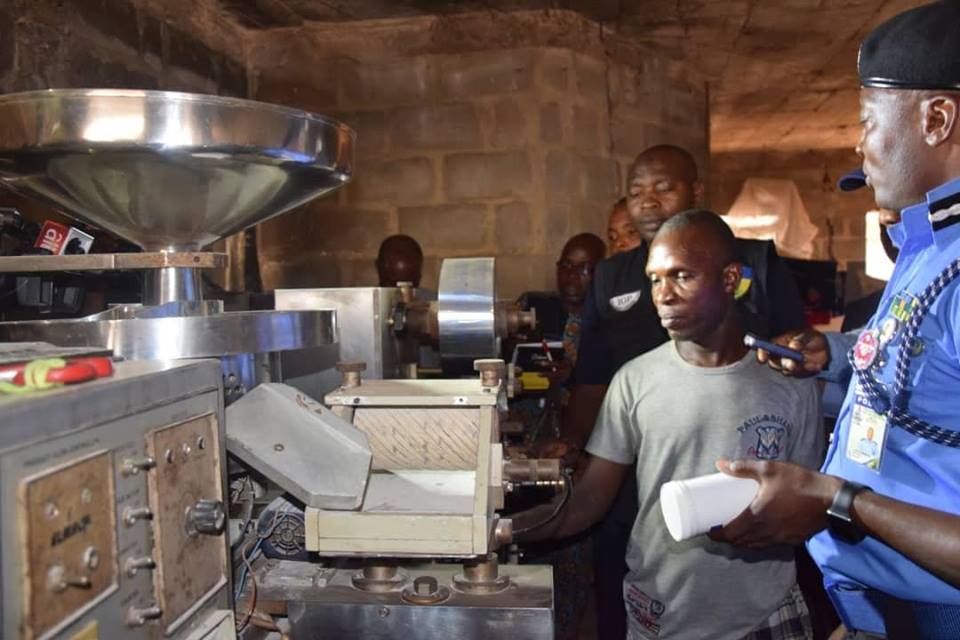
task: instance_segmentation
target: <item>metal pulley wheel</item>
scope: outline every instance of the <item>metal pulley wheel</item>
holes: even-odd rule
[[[438,304],[439,348],[442,371],[448,375],[473,374],[473,361],[477,359],[498,357],[500,347],[496,323],[495,258],[448,258],[442,262],[439,279]]]

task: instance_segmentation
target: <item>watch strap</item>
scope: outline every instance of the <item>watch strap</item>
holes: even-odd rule
[[[869,486],[845,480],[834,496],[831,506],[827,510],[829,528],[833,534],[846,542],[857,543],[865,537],[865,533],[854,523],[851,510],[855,496],[864,491],[873,491]]]

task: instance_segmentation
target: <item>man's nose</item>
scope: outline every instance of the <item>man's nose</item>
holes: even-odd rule
[[[675,293],[672,287],[667,282],[663,282],[658,287],[652,288],[653,300],[656,306],[667,305],[672,304],[675,300]]]

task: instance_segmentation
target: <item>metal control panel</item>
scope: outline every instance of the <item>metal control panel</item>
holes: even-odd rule
[[[152,362],[118,362],[114,376],[88,383],[15,397],[0,397],[0,637],[20,640],[144,638],[190,639],[234,637],[232,616],[226,615],[230,605],[224,506],[223,408],[220,365],[215,361]]]

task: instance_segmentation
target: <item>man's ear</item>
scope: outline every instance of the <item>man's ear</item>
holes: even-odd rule
[[[738,262],[731,262],[723,268],[722,274],[724,289],[726,292],[732,295],[737,291],[742,275],[742,265]]]
[[[704,183],[699,180],[697,180],[692,183],[694,202],[694,206],[698,206],[702,203],[705,191]]]
[[[931,147],[935,147],[949,140],[957,125],[958,115],[958,100],[955,96],[943,95],[934,95],[921,102],[922,121],[924,141]]]

